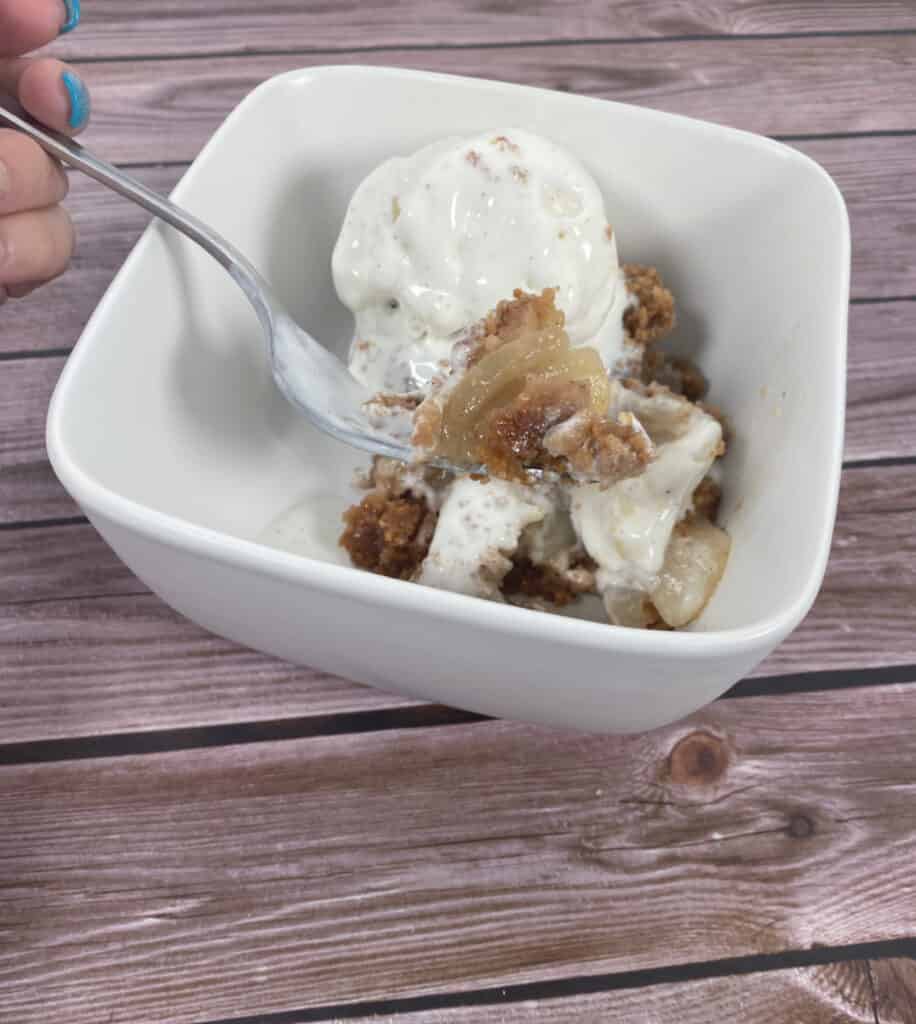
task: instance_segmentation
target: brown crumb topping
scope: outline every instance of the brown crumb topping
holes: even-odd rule
[[[564,574],[547,565],[535,564],[526,557],[520,556],[513,560],[512,567],[503,579],[501,587],[502,593],[507,596],[522,596],[535,599],[540,599],[560,607],[566,606],[576,600],[580,595],[594,588],[594,576],[588,566],[584,565]]]
[[[393,497],[379,490],[366,495],[359,504],[350,507],[344,514],[345,528],[339,543],[349,554],[354,565],[373,572],[401,579],[411,579],[427,554],[432,537],[434,521],[424,498],[409,494]]]
[[[573,349],[563,328],[564,316],[555,306],[555,291],[547,288],[538,296],[517,290],[512,300],[499,303],[469,339],[468,370],[446,397],[433,395],[415,413],[413,442],[419,448],[437,451],[458,464],[485,465],[491,475],[520,482],[530,482],[530,469],[597,479],[606,483],[639,473],[654,455],[654,447],[637,421],[628,414],[608,419],[609,386],[606,371],[596,350],[589,348]]]
[[[659,384],[668,387],[672,392],[682,395],[692,402],[697,402],[705,395],[708,388],[708,381],[698,367],[689,359],[667,355],[652,347],[645,349],[643,361],[642,379],[645,384]]]
[[[544,441],[544,448],[550,454],[563,460],[574,473],[599,479],[606,485],[641,473],[654,456],[654,448],[648,436],[632,415],[623,412],[616,421],[592,414],[581,414],[569,420],[550,432]]]
[[[635,264],[624,264],[624,269],[627,289],[639,302],[624,313],[624,327],[631,340],[639,344],[648,345],[668,335],[675,325],[675,309],[673,295],[663,284],[656,268]]]
[[[555,307],[556,289],[545,289],[540,295],[528,294],[517,288],[513,294],[513,299],[501,301],[474,330],[467,364],[470,369],[487,354],[504,345],[525,336],[551,329],[562,329],[565,322],[564,314]]]
[[[704,517],[714,524],[717,520],[721,500],[721,488],[711,477],[705,477],[697,487],[692,496],[693,512],[694,517]]]
[[[590,396],[588,388],[583,382],[553,379],[540,380],[536,379],[528,382],[520,395],[510,403],[498,409],[490,416],[479,453],[481,460],[492,474],[506,479],[524,481],[528,479],[526,468],[534,466],[561,471],[563,467],[560,458],[551,459],[544,449],[544,437],[553,426],[568,419],[589,406]]]

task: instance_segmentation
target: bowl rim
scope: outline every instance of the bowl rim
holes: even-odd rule
[[[621,628],[485,600],[373,574],[356,568],[284,552],[161,512],[119,494],[90,476],[69,449],[63,426],[64,412],[97,326],[120,296],[123,280],[144,257],[158,224],[148,225],[96,307],[69,356],[52,395],[45,426],[48,456],[56,475],[87,514],[197,556],[292,584],[306,584],[338,597],[480,628],[487,632],[506,633],[592,648],[693,659],[746,652],[779,642],[796,627],[812,606],[822,583],[830,552],[842,471],[845,413],[847,328],[850,269],[850,231],[846,204],[834,180],[817,162],[794,148],[757,134],[684,116],[624,103],[494,80],[401,68],[334,64],[291,70],[268,78],[248,93],[216,129],[170,195],[179,204],[205,169],[215,144],[266,94],[293,80],[298,84],[316,78],[378,76],[494,88],[518,93],[547,95],[573,105],[623,108],[649,120],[689,124],[691,129],[724,137],[751,140],[755,146],[777,149],[815,174],[832,197],[839,218],[842,274],[839,292],[841,304],[834,386],[838,399],[832,417],[831,442],[825,456],[829,470],[828,513],[805,585],[788,601],[769,615],[742,626],[708,631],[652,631]]]

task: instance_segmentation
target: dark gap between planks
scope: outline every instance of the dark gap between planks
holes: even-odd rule
[[[837,947],[820,947],[769,954],[750,955],[711,961],[601,975],[572,977],[548,981],[506,985],[462,992],[352,1003],[201,1022],[201,1024],[307,1024],[367,1017],[387,1017],[471,1007],[495,1007],[519,1002],[553,1000],[614,991],[792,969],[808,968],[858,960],[916,957],[916,939],[906,938],[862,943]]]
[[[102,758],[149,755],[187,750],[400,730],[453,726],[493,721],[487,716],[434,704],[420,706],[180,728],[0,744],[0,767]],[[738,683],[719,699],[729,699],[874,686],[916,683],[916,664],[852,670],[832,670],[748,679]]]

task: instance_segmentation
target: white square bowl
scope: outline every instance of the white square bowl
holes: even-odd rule
[[[723,521],[734,542],[726,574],[702,618],[684,633],[637,631],[495,604],[368,574],[352,568],[336,545],[342,509],[353,499],[352,473],[366,458],[316,433],[289,408],[273,387],[256,320],[232,281],[206,255],[159,223],[147,230],[93,316],[60,378],[48,416],[48,449],[59,478],[111,546],[139,577],[174,608],[214,632],[280,657],[395,691],[499,716],[612,732],[642,730],[673,721],[717,697],[765,657],[801,620],[815,598],[828,558],[841,469],[850,233],[843,199],[822,168],[792,149],[742,132],[630,106],[492,82],[378,68],[330,67],[291,72],[261,85],[229,116],[175,191],[174,199],[222,232],[257,264],[303,324],[343,352],[351,325],[331,286],[330,253],[351,192],[376,163],[445,135],[519,126],[549,137],[582,158],[603,189],[623,260],[658,264],[679,303],[678,345],[694,354],[712,381],[711,400],[725,408],[735,429],[725,468]],[[292,505],[299,509],[286,551],[263,543],[264,529]]]

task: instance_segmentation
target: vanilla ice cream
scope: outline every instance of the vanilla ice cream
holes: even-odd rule
[[[390,159],[370,174],[353,195],[333,256],[333,277],[341,301],[353,311],[357,322],[350,370],[374,391],[422,391],[447,362],[454,340],[516,289],[535,292],[554,287],[572,345],[588,344],[598,349],[610,371],[621,355],[624,341],[621,316],[628,299],[620,272],[615,239],[598,185],[579,161],[543,138],[515,130],[437,141],[411,156]]]

